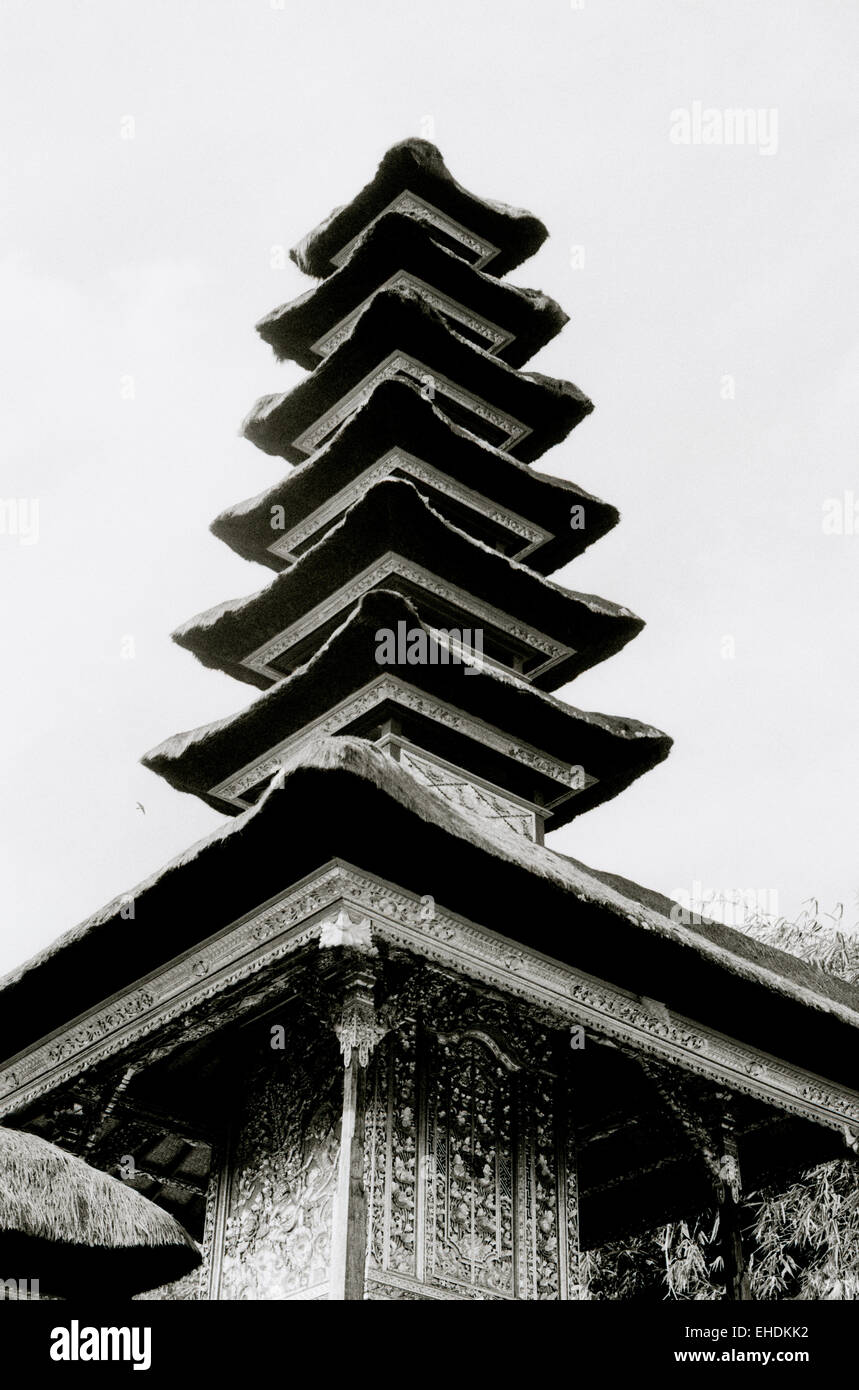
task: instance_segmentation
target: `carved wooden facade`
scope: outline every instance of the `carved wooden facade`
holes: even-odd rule
[[[359,1218],[347,1213],[339,1237],[352,1247],[346,1257],[361,1264],[359,1296],[373,1299],[559,1300],[581,1297],[574,1103],[567,1034],[542,1024],[505,1000],[471,990],[447,977],[427,975],[416,963],[407,998],[414,1016],[374,1030],[378,1039],[361,1064],[357,1049],[346,1066],[363,1070],[359,1116],[363,1194]],[[342,1151],[343,1057],[338,1058],[336,1009],[329,1029],[300,1009],[283,1025],[276,1051],[268,1045],[269,1015],[252,1030],[258,1042],[238,1066],[231,1132],[212,1182],[198,1295],[206,1299],[326,1299],[331,1296],[332,1246],[337,1239],[337,1192]],[[191,1297],[186,1282],[162,1296]],[[402,1010],[402,1000],[387,1010],[389,1020]]]

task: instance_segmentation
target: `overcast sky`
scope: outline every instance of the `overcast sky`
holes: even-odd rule
[[[0,534],[3,627],[0,971],[6,970],[217,825],[221,817],[138,766],[140,754],[169,735],[243,708],[253,691],[170,644],[169,631],[194,613],[265,585],[269,571],[240,560],[206,530],[220,509],[271,484],[287,467],[238,437],[238,425],[255,398],[300,379],[254,335],[255,319],[309,285],[294,267],[272,269],[272,247],[288,246],[369,178],[385,148],[406,136],[431,133],[455,176],[474,192],[530,208],[548,224],[551,240],[511,278],[552,294],[572,321],[531,366],[573,380],[595,400],[596,412],[540,464],[619,506],[622,525],[554,578],[632,607],[648,627],[621,653],[560,692],[579,707],[648,720],[676,738],[669,761],[550,840],[554,847],[663,891],[758,889],[791,916],[807,898],[855,904],[857,889],[857,524],[833,535],[833,501],[859,491],[855,422],[859,5],[835,0],[584,0],[436,0],[430,4],[334,0],[2,0],[2,459],[0,499],[37,499],[38,533]],[[703,111],[759,111],[754,143],[701,143]]]

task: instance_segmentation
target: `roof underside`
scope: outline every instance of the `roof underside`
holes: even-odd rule
[[[667,756],[672,741],[663,733],[637,721],[579,711],[510,674],[491,668],[427,662],[402,667],[379,664],[379,631],[397,632],[400,622],[413,631],[423,627],[414,606],[399,594],[376,589],[362,599],[352,614],[307,664],[272,687],[241,712],[226,719],[167,740],[144,756],[144,764],[180,789],[192,791],[219,809],[230,809],[229,804],[209,791],[257,760],[265,760],[254,786],[275,771],[280,760],[274,751],[285,741],[298,735],[386,674],[452,712],[432,726],[418,712],[419,744],[431,737],[433,750],[446,757],[435,739],[457,740],[457,754],[448,760],[503,788],[518,770],[539,790],[546,775],[556,795],[577,783],[562,785],[539,765],[543,754],[563,768],[580,767],[597,782],[577,791],[556,810],[548,828],[555,828],[614,795]],[[463,723],[453,711],[469,716],[473,724],[499,731],[506,753],[488,735],[459,733]],[[338,726],[337,732],[373,735],[380,714],[374,710],[366,715],[367,727]],[[539,752],[524,760],[516,754],[520,747],[532,748],[532,738],[539,737]],[[491,758],[496,776],[474,766],[474,758]],[[521,786],[509,790],[523,796]]]

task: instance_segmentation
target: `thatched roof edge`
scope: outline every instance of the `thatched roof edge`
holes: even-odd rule
[[[0,1229],[56,1242],[113,1248],[134,1247],[185,1246],[198,1250],[195,1243],[175,1218],[137,1191],[37,1135],[0,1126]]]
[[[250,831],[256,820],[276,812],[279,794],[295,773],[309,769],[350,774],[362,778],[420,817],[490,856],[510,861],[585,903],[591,904],[706,958],[726,970],[853,1026],[859,1026],[859,993],[853,986],[794,956],[757,941],[734,928],[707,919],[689,926],[671,919],[669,901],[636,884],[596,870],[489,822],[468,819],[436,793],[420,785],[409,772],[367,741],[346,737],[322,739],[297,751],[272,780],[257,805],[211,833],[126,894],[121,895],[0,980],[0,993],[118,914],[123,906],[200,856]]]

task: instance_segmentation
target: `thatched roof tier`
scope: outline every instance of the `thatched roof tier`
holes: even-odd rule
[[[346,262],[326,280],[297,299],[267,314],[257,325],[257,332],[273,347],[279,360],[291,359],[312,371],[350,332],[355,319],[372,295],[382,288],[409,288],[432,304],[455,331],[514,367],[521,367],[563,328],[569,317],[554,300],[540,292],[508,285],[474,268],[432,239],[433,226],[425,219],[398,213],[386,213],[363,233]]]
[[[609,531],[619,520],[618,510],[571,483],[540,474],[447,421],[437,406],[423,398],[415,383],[389,379],[376,387],[365,404],[341,426],[331,440],[272,488],[223,512],[212,524],[212,532],[242,556],[280,570],[322,536],[375,479],[382,476],[405,476],[413,481],[432,506],[459,527],[505,553],[525,560],[530,568],[547,575],[568,562]]]
[[[312,375],[287,393],[261,397],[243,422],[242,433],[265,452],[298,463],[323,445],[339,426],[366,402],[373,389],[383,381],[400,377],[416,382],[448,419],[527,464],[561,441],[594,408],[590,399],[572,383],[532,373],[520,373],[452,331],[443,318],[418,295],[408,290],[380,290],[358,316],[351,334],[317,366]]]
[[[0,1126],[0,1269],[3,1275],[38,1279],[40,1293],[68,1298],[89,1285],[121,1298],[171,1282],[192,1271],[202,1260],[196,1244],[172,1216],[129,1186],[40,1137]]]
[[[388,209],[430,219],[436,239],[479,268],[486,266],[494,276],[502,276],[535,253],[549,234],[543,224],[530,213],[471,194],[452,178],[437,147],[424,140],[410,138],[391,147],[385,154],[373,179],[347,204],[337,208],[290,252],[293,260],[306,273],[321,278],[330,275],[348,254],[355,238]]]
[[[662,732],[633,720],[578,711],[520,678],[491,667],[445,663],[413,605],[398,593],[376,589],[362,599],[352,614],[303,667],[276,684],[243,711],[198,729],[174,736],[146,754],[141,761],[178,789],[194,793],[218,810],[238,810],[259,795],[267,779],[280,765],[287,747],[320,733],[356,733],[369,738],[379,737],[386,721],[394,717],[411,742],[469,774],[530,803],[551,808],[550,830],[616,795],[667,755],[672,741]],[[389,665],[380,661],[380,632],[398,633],[424,630],[431,659],[421,664]]]
[[[205,663],[264,689],[306,661],[346,617],[359,597],[375,588],[393,589],[411,598],[424,622],[441,629],[480,629],[485,655],[508,669],[521,672],[539,688],[552,691],[621,648],[642,629],[642,621],[628,610],[591,595],[572,593],[471,538],[442,518],[407,480],[386,479],[371,487],[324,538],[259,593],[218,605],[187,622],[172,636]]]
[[[0,1059],[6,1059],[247,915],[337,858],[420,897],[430,890],[438,904],[509,939],[653,1001],[760,1050],[847,1086],[855,1084],[855,1041],[859,1012],[855,987],[807,963],[716,922],[676,920],[670,900],[626,880],[599,872],[486,821],[464,816],[367,741],[335,737],[305,746],[291,759],[256,808],[228,822],[159,871],[94,914],[0,982]],[[128,931],[128,901],[135,902],[134,931]]]

